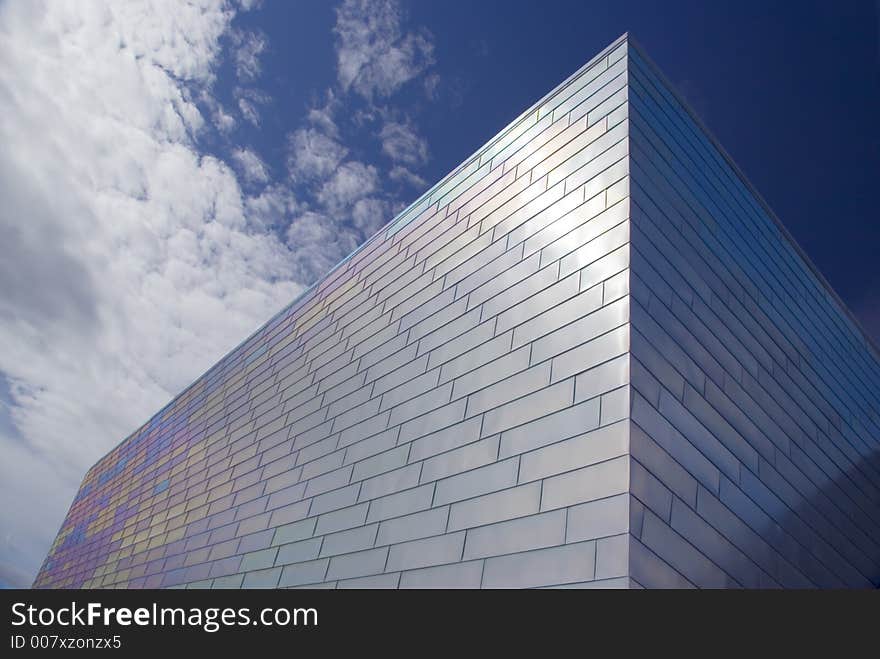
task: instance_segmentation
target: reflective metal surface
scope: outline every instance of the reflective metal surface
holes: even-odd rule
[[[880,584],[880,362],[738,173],[625,36],[508,127],[93,467],[87,475],[35,584],[46,587],[736,587],[870,586]]]

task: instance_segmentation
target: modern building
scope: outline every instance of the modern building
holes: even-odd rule
[[[877,349],[741,173],[645,56],[624,35],[518,118],[90,469],[34,584],[39,587],[821,587],[873,587],[880,584],[880,364]]]

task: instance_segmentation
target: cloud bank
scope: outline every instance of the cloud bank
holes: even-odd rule
[[[396,2],[344,2],[336,14],[337,79],[324,91],[325,104],[308,108],[303,124],[289,132],[286,172],[273,172],[262,156],[248,145],[231,144],[225,156],[212,155],[203,144],[229,138],[241,124],[259,127],[273,100],[259,88],[263,57],[271,46],[265,33],[235,28],[235,16],[255,3],[206,0],[186,4],[170,0],[132,3],[85,1],[0,3],[0,253],[0,488],[0,584],[27,585],[42,559],[87,468],[388,219],[402,203],[386,189],[389,181],[416,187],[425,183],[413,170],[428,160],[427,146],[410,117],[388,110],[388,98],[430,68],[434,51],[429,33],[404,29],[404,16]],[[380,123],[371,129],[388,162],[377,164],[345,147],[344,105],[354,98]],[[232,103],[223,104],[215,92],[220,64],[232,62]]]

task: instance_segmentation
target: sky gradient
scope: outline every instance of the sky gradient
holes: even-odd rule
[[[210,2],[194,9],[173,1],[146,5],[0,1],[0,136],[6,145],[0,160],[0,343],[14,348],[0,353],[0,492],[6,505],[0,515],[0,584],[29,585],[87,468],[251,332],[524,110],[622,33],[629,30],[701,117],[870,334],[880,337],[880,227],[872,197],[880,177],[880,4],[801,3],[795,18],[788,3],[660,3],[506,2],[457,3],[343,2]]]

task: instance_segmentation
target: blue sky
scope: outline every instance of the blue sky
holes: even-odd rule
[[[880,175],[880,3],[799,3],[797,16],[788,2],[466,2],[202,0],[194,7],[172,0],[137,3],[0,1],[0,311],[0,372],[0,584],[29,584],[87,467],[314,280],[530,105],[626,30],[639,41],[720,140],[869,332],[880,337],[880,232],[874,195]]]
[[[801,2],[796,16],[787,2],[706,3],[702,2],[557,2],[539,6],[514,0],[506,2],[402,4],[406,29],[428,31],[433,63],[393,95],[387,106],[412,118],[431,155],[417,171],[428,184],[440,178],[520,112],[622,32],[628,31],[639,41],[705,121],[825,275],[874,336],[880,335],[880,269],[867,267],[880,240],[880,224],[870,198],[875,182],[880,179],[880,129],[875,119],[880,103],[880,10],[876,2]],[[269,45],[263,54],[262,86],[273,100],[260,130],[242,130],[242,135],[276,171],[283,171],[286,148],[278,139],[324,91],[335,75],[334,6],[324,2],[270,3],[242,17],[240,25],[263,31]],[[369,159],[375,156],[369,130],[347,130],[343,142]],[[419,186],[400,186],[399,199],[408,200],[420,192]],[[423,82],[436,76],[437,90],[433,98],[425,98]],[[363,110],[362,99],[356,93],[345,100],[345,107]],[[309,60],[309,67],[290,64]]]

